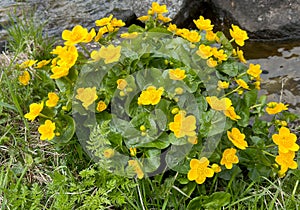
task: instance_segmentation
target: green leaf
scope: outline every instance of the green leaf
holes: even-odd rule
[[[143,32],[145,29],[143,27],[133,24],[129,26],[128,29],[128,33],[137,32]]]
[[[207,208],[208,209],[219,209],[230,203],[231,194],[226,192],[216,192],[212,194],[211,194],[208,199],[206,199],[203,203],[203,207]]]
[[[254,89],[250,91],[249,91],[244,94],[244,99],[245,103],[248,108],[252,106],[256,103],[257,97],[257,93],[259,92],[255,89]]]
[[[192,199],[189,203],[187,207],[187,210],[203,210],[203,204],[202,206],[203,199],[207,199],[207,196],[199,196],[197,197]]]
[[[61,120],[62,126],[61,125],[62,129],[63,130],[59,130],[60,136],[56,136],[52,141],[58,143],[66,143],[70,141],[74,135],[75,131],[75,123],[74,119],[71,116],[65,115],[59,120]]]
[[[190,168],[189,163],[189,162],[186,157],[192,148],[193,145],[189,144],[184,144],[186,145],[175,146],[174,144],[171,148],[167,153],[166,158],[166,162],[168,166],[169,167],[174,170],[181,173],[187,174]]]
[[[242,67],[240,63],[232,62],[225,62],[227,63],[222,63],[221,65],[217,67],[218,70],[232,77],[238,76],[237,75]]]

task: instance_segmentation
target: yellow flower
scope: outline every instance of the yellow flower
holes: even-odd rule
[[[206,59],[210,57],[211,55],[212,57],[212,48],[209,46],[207,46],[203,44],[202,43],[199,47],[199,48],[196,52],[196,54],[200,56],[201,58]]]
[[[241,133],[238,128],[232,128],[231,132],[229,131],[227,131],[227,135],[229,140],[238,148],[242,150],[246,149],[248,146],[247,141],[245,141],[245,134]]]
[[[194,181],[195,180],[197,184],[201,184],[204,183],[207,177],[213,177],[214,173],[214,170],[208,167],[209,163],[209,161],[206,157],[202,157],[200,160],[196,159],[192,159],[190,162],[190,169],[187,176],[190,181]]]
[[[40,103],[34,103],[30,104],[29,109],[30,109],[29,113],[28,113],[23,116],[29,120],[33,121],[40,113],[43,109],[44,103],[42,102]]]
[[[285,173],[288,169],[288,168],[293,169],[297,169],[298,166],[296,161],[294,161],[295,156],[295,152],[294,151],[290,151],[286,153],[283,153],[279,151],[279,155],[275,158],[276,163],[278,163],[281,167],[281,173]]]
[[[236,121],[237,120],[242,118],[238,115],[236,113],[233,106],[230,106],[229,108],[223,111],[223,112],[225,115],[226,116],[230,118],[231,119]]]
[[[254,84],[256,89],[259,90],[260,90],[261,81],[259,80],[256,81],[252,84]]]
[[[143,125],[140,126],[140,131],[142,131],[143,132],[147,130],[145,126]]]
[[[24,61],[23,63],[21,63],[19,67],[22,68],[27,68],[32,66],[38,61],[36,60],[28,60]]]
[[[190,32],[186,34],[185,38],[189,41],[193,43],[199,42],[201,38],[201,37],[197,31],[188,31]]]
[[[114,47],[111,43],[107,48],[103,46],[101,47],[99,51],[92,51],[91,56],[91,57],[94,61],[98,61],[102,58],[104,59],[104,63],[107,64],[119,61],[119,60],[121,53],[121,46]]]
[[[108,32],[108,31],[107,27],[101,27],[98,32],[94,40],[97,42],[102,38],[104,34]]]
[[[62,39],[67,41],[63,43],[67,46],[70,45],[74,45],[78,43],[83,42],[88,34],[88,30],[80,25],[76,25],[72,30],[73,31],[68,30],[64,30],[62,34]]]
[[[227,89],[229,86],[229,82],[223,81],[218,81],[218,88],[223,89]]]
[[[211,20],[209,19],[204,19],[203,15],[202,17],[201,15],[198,20],[193,20],[193,21],[198,29],[201,30],[211,31],[213,30],[213,26],[215,25],[211,25]]]
[[[118,79],[117,82],[117,89],[122,90],[124,90],[126,87],[128,85],[126,80],[124,79]]]
[[[141,179],[144,177],[144,172],[143,172],[139,163],[137,160],[129,160],[128,162],[128,166],[132,167],[135,172],[136,173],[138,178]]]
[[[121,38],[128,39],[132,39],[137,37],[138,36],[138,32],[133,32],[131,33],[124,33],[120,35]]]
[[[232,25],[231,24],[232,28],[231,30],[230,28],[230,34],[235,41],[239,46],[244,46],[244,41],[248,39],[249,39],[249,38],[246,31],[245,31],[241,29],[237,26],[233,24]]]
[[[99,20],[96,20],[95,22],[96,26],[101,26],[99,27],[104,26],[110,23],[112,19],[113,15],[108,16],[110,17],[103,18]]]
[[[107,107],[106,103],[105,102],[101,100],[101,102],[100,100],[97,104],[96,110],[99,112],[100,112],[104,111]]]
[[[158,14],[167,13],[168,11],[166,5],[162,5],[160,6],[157,2],[153,2],[152,5],[152,7],[150,11],[151,15]]]
[[[218,50],[218,49],[214,47],[213,49],[212,47],[212,53],[215,58],[217,58],[219,62],[224,61],[228,60],[227,59],[227,55],[223,52],[225,51],[221,49],[222,50]]]
[[[83,107],[87,110],[88,108],[98,97],[96,93],[96,87],[90,88],[91,87],[87,88],[78,88],[77,91],[77,95],[74,97],[82,102],[83,102]]]
[[[271,115],[273,115],[281,112],[285,110],[288,110],[287,106],[289,105],[284,105],[283,103],[271,102],[270,101],[267,105],[266,112]]]
[[[74,46],[64,46],[58,55],[58,57],[61,59],[57,61],[57,65],[71,68],[76,62],[78,56],[78,52],[76,47]]]
[[[67,76],[69,73],[69,67],[64,67],[56,66],[52,68],[51,69],[51,70],[53,74],[49,77],[52,79],[58,79],[62,77]]]
[[[235,80],[238,85],[245,89],[250,90],[250,89],[247,83],[242,79],[237,79]]]
[[[45,123],[45,124],[39,126],[38,130],[41,135],[40,138],[42,140],[51,140],[55,137],[55,133],[54,131],[56,127],[55,128],[55,123],[50,120],[46,120]]]
[[[206,34],[205,38],[209,41],[215,41],[217,37],[215,33],[212,31],[207,31]]]
[[[22,75],[19,76],[18,79],[21,84],[25,86],[29,84],[30,79],[30,75],[28,71],[25,70]]]
[[[172,19],[168,17],[163,16],[162,14],[158,14],[157,19],[165,23],[170,22]]]
[[[217,173],[221,172],[221,167],[217,164],[214,163],[214,165],[213,163],[211,167],[214,172]]]
[[[129,148],[130,154],[132,157],[135,157],[137,153],[137,149],[135,148]]]
[[[155,89],[157,88],[153,86],[149,86],[145,91],[144,89],[138,99],[138,105],[155,105],[159,103],[162,95],[164,91],[164,88],[162,87],[158,88],[160,89]]]
[[[217,66],[218,65],[217,61],[212,58],[209,58],[206,62],[207,65],[212,68]]]
[[[52,61],[50,60],[43,60],[39,62],[38,62],[36,67],[34,68],[41,68],[46,65],[50,63]]]
[[[188,137],[188,142],[195,145],[196,144],[198,143],[198,137],[196,136],[192,136]]]
[[[249,66],[249,70],[248,68],[247,73],[248,74],[253,77],[255,78],[259,78],[261,73],[262,73],[262,70],[260,69],[260,65],[258,64],[255,65],[251,63]]]
[[[172,109],[171,112],[172,114],[176,114],[180,111],[179,108],[176,107]]]
[[[174,24],[170,23],[167,29],[168,31],[175,32],[177,31],[177,28],[176,24]]]
[[[174,69],[169,70],[169,78],[173,80],[182,80],[186,77],[185,72],[185,70],[182,70],[178,68],[174,70]]]
[[[46,102],[46,106],[49,107],[55,107],[57,104],[59,100],[59,98],[56,93],[52,92],[51,92],[49,93],[48,94],[48,98],[49,98]]]
[[[148,21],[150,17],[148,15],[146,16],[142,16],[138,18],[137,19],[143,22]]]
[[[286,153],[290,151],[298,151],[299,149],[299,145],[295,142],[297,141],[297,137],[295,134],[291,133],[289,129],[285,127],[281,127],[278,134],[273,134],[272,136],[273,142],[277,145],[278,145],[279,152]]]
[[[196,135],[195,128],[196,130],[196,120],[195,116],[191,115],[185,117],[186,113],[185,111],[179,111],[174,117],[174,122],[169,123],[169,126],[170,130],[174,132],[174,134],[177,138],[181,138],[182,137],[187,136],[191,137]]]
[[[104,150],[103,154],[105,158],[110,158],[114,156],[114,149],[109,148],[109,149]]]
[[[179,95],[183,94],[184,90],[180,87],[176,87],[178,88],[175,88],[175,94]]]
[[[83,41],[85,43],[91,42],[96,35],[95,29],[93,27],[89,33],[88,33]]]
[[[229,98],[225,98],[219,99],[215,96],[211,96],[213,97],[206,97],[206,100],[212,109],[219,111],[224,111],[228,109],[230,106],[231,108],[232,103],[230,99]]]
[[[232,165],[235,164],[239,162],[239,160],[237,156],[236,155],[236,149],[232,148],[228,148],[230,149],[226,149],[223,153],[222,158],[220,164],[222,165],[226,165],[224,166],[228,169],[230,169],[234,166]]]
[[[113,18],[110,23],[112,27],[121,27],[125,26],[125,23],[121,20],[119,20],[115,18]]]
[[[247,63],[247,62],[244,57],[244,53],[241,49],[240,51],[238,47],[237,50],[233,49],[233,53],[232,51],[233,55],[237,55],[239,59],[242,63]]]

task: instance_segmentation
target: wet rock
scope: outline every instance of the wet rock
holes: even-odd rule
[[[182,8],[175,17],[175,22],[180,26],[192,26],[190,24],[193,19],[197,19],[201,15],[207,18],[210,18],[215,25],[217,30],[221,30],[228,29],[232,23],[238,25],[242,28],[248,31],[249,37],[253,39],[293,39],[300,38],[300,0],[284,0],[286,1],[278,0],[251,0],[247,1],[233,0],[184,0]]]

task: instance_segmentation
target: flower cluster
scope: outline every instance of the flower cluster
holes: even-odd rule
[[[22,70],[18,78],[22,87],[30,85],[40,78],[34,76],[35,69],[44,70],[49,87],[45,85],[46,93],[29,106],[29,112],[24,115],[30,121],[39,120],[40,125],[38,129],[41,140],[53,140],[53,142],[66,142],[74,137],[75,129],[82,129],[86,134],[84,146],[105,168],[124,173],[132,171],[140,180],[159,169],[162,157],[169,168],[183,174],[191,181],[202,184],[218,173],[228,176],[228,170],[241,167],[247,168],[250,178],[275,174],[284,175],[287,171],[298,167],[295,157],[299,147],[296,142],[297,137],[287,126],[290,121],[284,114],[288,109],[286,104],[274,102],[266,103],[265,97],[258,98],[261,80],[260,75],[262,71],[260,65],[247,62],[241,49],[248,37],[247,32],[235,25],[228,31],[232,39],[227,39],[223,32],[214,32],[212,21],[201,16],[193,22],[197,29],[193,30],[178,27],[164,14],[168,12],[166,6],[153,2],[148,14],[137,19],[145,23],[145,27],[131,25],[126,33],[119,34],[119,28],[125,26],[124,22],[110,16],[95,21],[98,31],[77,25],[71,30],[62,31],[63,46],[56,46],[50,54],[54,57],[49,60],[28,60],[18,66]],[[253,172],[255,167],[265,168],[266,174]],[[90,50],[85,47],[90,42],[96,45],[97,49]],[[270,122],[264,121],[261,117],[268,114],[272,117]],[[210,155],[205,149],[215,147]],[[280,170],[272,167],[275,162],[280,166]],[[74,126],[76,116],[82,120]]]

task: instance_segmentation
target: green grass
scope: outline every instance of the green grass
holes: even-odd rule
[[[0,57],[0,82],[1,86],[0,93],[0,203],[1,209],[137,209],[187,209],[189,202],[196,196],[203,195],[200,200],[207,206],[213,206],[213,204],[206,203],[209,196],[215,192],[226,192],[230,194],[230,202],[221,209],[298,209],[300,205],[300,189],[299,184],[300,174],[298,169],[294,173],[290,172],[283,179],[277,178],[273,180],[262,178],[260,182],[248,180],[241,181],[237,179],[219,181],[213,180],[209,181],[207,185],[197,185],[193,182],[186,182],[186,176],[170,172],[141,180],[135,180],[117,176],[106,172],[90,161],[89,157],[85,154],[76,138],[72,139],[68,145],[57,147],[48,142],[39,140],[37,132],[37,124],[27,122],[23,116],[32,100],[33,89],[28,86],[20,86],[17,79],[18,71],[15,64],[27,59],[48,59],[53,45],[53,40],[44,39],[42,31],[43,25],[37,25],[30,19],[28,20],[18,20],[9,30],[10,40],[9,51]]]

